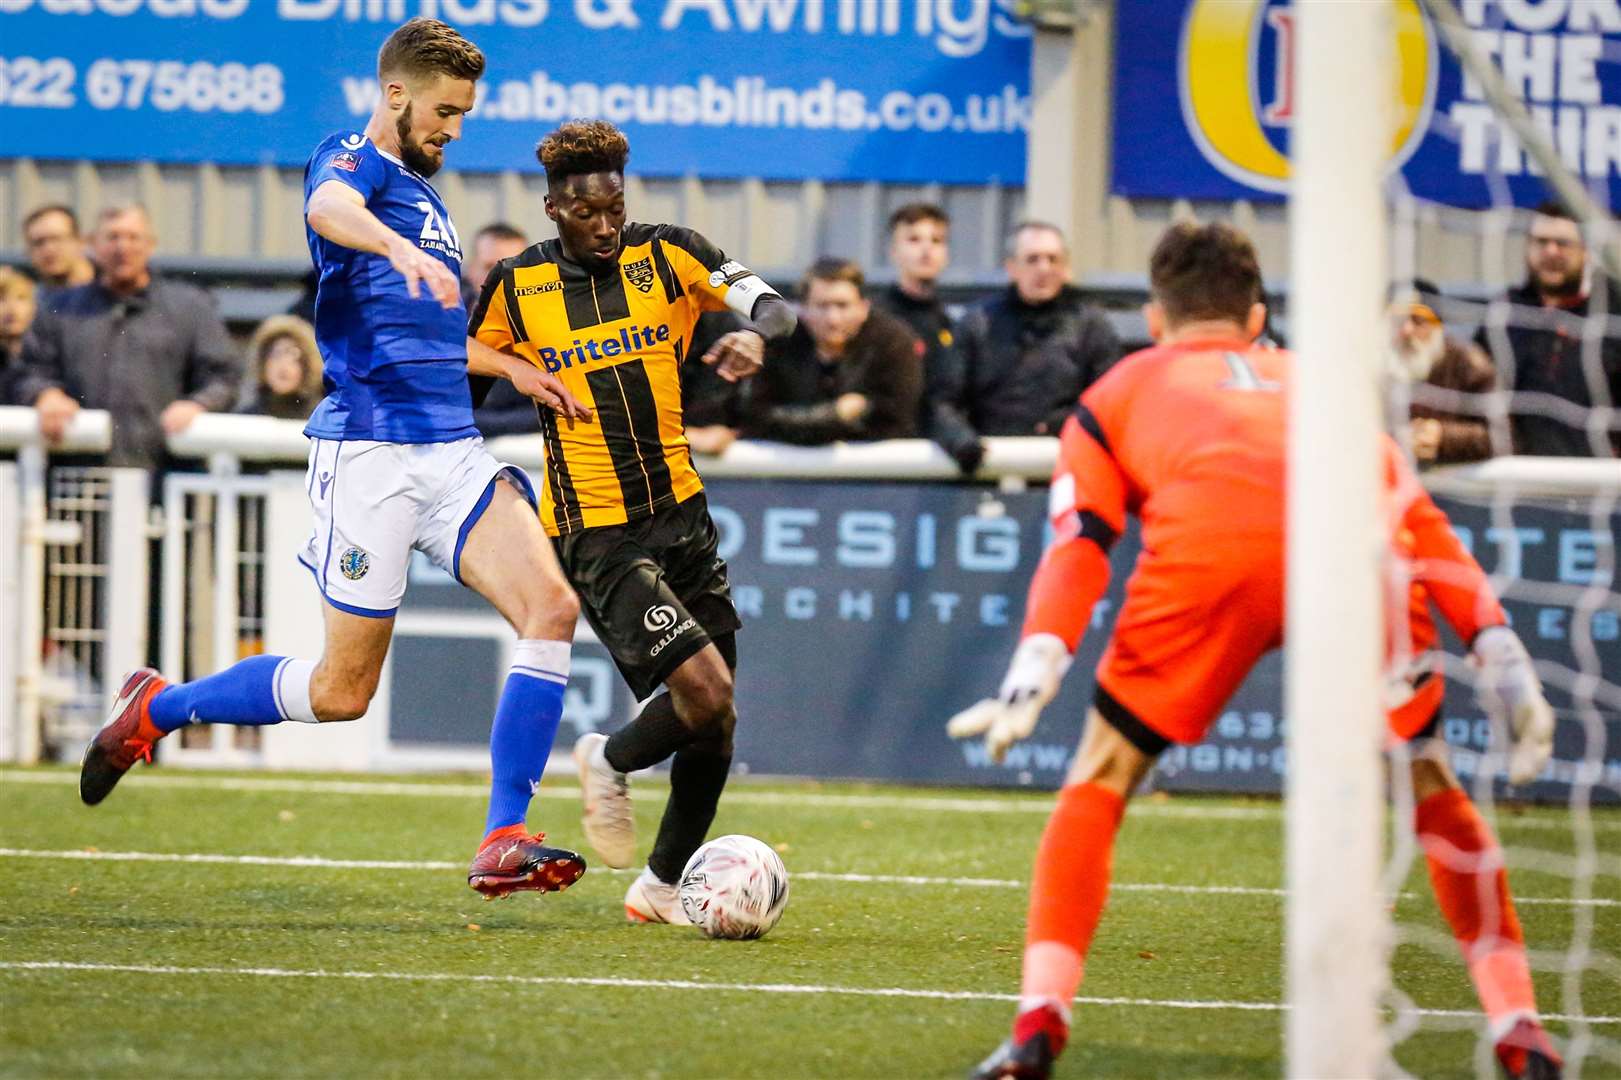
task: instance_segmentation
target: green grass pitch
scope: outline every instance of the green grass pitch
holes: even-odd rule
[[[780,927],[759,943],[708,942],[691,929],[626,925],[620,901],[630,877],[595,867],[568,893],[483,902],[465,886],[465,867],[482,827],[483,787],[479,780],[230,776],[141,768],[100,808],[81,807],[69,770],[0,771],[0,1076],[233,1077],[959,1077],[1004,1036],[1017,986],[1027,877],[1048,797],[823,784],[734,782],[715,831],[752,833],[780,847],[793,878],[790,906]],[[1092,952],[1071,1048],[1060,1064],[1060,1077],[1266,1077],[1282,1072],[1282,814],[1277,802],[1153,798],[1133,803],[1116,850],[1115,889]],[[1620,1039],[1621,814],[1595,811],[1599,860],[1591,904],[1571,905],[1569,879],[1553,873],[1576,849],[1563,810],[1499,814],[1517,895],[1531,947],[1556,959],[1582,918],[1611,966],[1580,979],[1581,1007],[1597,1034]],[[1397,1052],[1401,1065],[1422,1078],[1476,1076],[1474,996],[1456,955],[1409,943],[1395,955],[1397,985],[1434,1016]],[[562,845],[579,846],[578,805],[566,776],[542,792],[530,820]],[[1443,932],[1419,863],[1396,904],[1402,926]],[[1549,1015],[1575,1010],[1559,971],[1538,972],[1539,1003]],[[636,788],[643,845],[652,837],[665,790],[651,781]],[[1613,1061],[1589,1060],[1583,1077],[1621,1076]],[[115,857],[118,853],[206,856],[202,862]],[[381,860],[395,867],[328,865]]]

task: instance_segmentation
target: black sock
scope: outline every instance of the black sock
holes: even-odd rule
[[[605,756],[610,766],[619,772],[627,773],[652,767],[666,760],[679,749],[693,742],[696,736],[677,717],[671,693],[665,692],[652,699],[635,719],[608,737],[605,749]]]
[[[711,739],[680,750],[675,756],[670,777],[671,792],[648,863],[649,868],[663,882],[676,884],[687,862],[704,840],[715,817],[718,801],[725,786],[731,761],[731,755],[716,753],[723,748],[719,740]]]

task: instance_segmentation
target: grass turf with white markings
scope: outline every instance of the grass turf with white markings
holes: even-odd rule
[[[480,903],[461,872],[5,858],[0,873],[0,959],[189,968],[251,968],[766,984],[1013,994],[1025,903],[1022,889],[839,882],[798,876],[785,922],[762,943],[708,943],[690,931],[624,925],[619,904],[627,878],[594,871],[563,896]],[[1004,1001],[907,999],[645,987],[286,979],[250,976],[0,969],[0,1074],[99,1075],[134,1066],[149,1075],[462,1075],[560,1056],[557,1075],[716,1076],[959,1075],[1002,1036],[1010,1008]],[[464,863],[481,828],[483,803],[474,795],[403,799],[361,790],[297,790],[170,784],[156,771],[132,776],[103,808],[84,809],[61,773],[0,773],[0,847],[226,854]],[[748,832],[784,846],[790,871],[1023,880],[1043,821],[1039,813],[946,812],[928,800],[951,796],[841,785],[746,785],[723,805],[717,830]],[[1088,967],[1087,997],[1273,1004],[1281,998],[1281,900],[1271,893],[1199,894],[1122,889],[1112,899]],[[1084,1005],[1062,1074],[1256,1076],[1277,1073],[1281,1022],[1277,1013]],[[1126,819],[1115,871],[1121,881],[1273,889],[1281,882],[1281,822],[1269,804],[1183,799]],[[1404,948],[1397,978],[1422,1006],[1473,1010],[1473,994],[1454,955],[1430,960]],[[1423,1036],[1401,1060],[1421,1076],[1471,1076],[1472,1036],[1456,1032]],[[1572,909],[1549,904],[1521,910],[1534,948],[1562,948],[1572,927]],[[532,821],[564,845],[581,843],[574,805],[541,798]],[[1505,815],[1510,842],[1567,854],[1573,847],[1540,810],[1524,833]],[[1621,1016],[1621,991],[1596,975],[1584,980],[1586,1013]],[[1404,919],[1439,927],[1419,869],[1399,907]],[[655,828],[664,788],[646,784],[637,810],[644,848]],[[1556,897],[1568,884],[1548,874],[1515,875],[1522,892]],[[1597,948],[1621,951],[1612,911],[1597,910]],[[1538,976],[1546,1012],[1559,1012],[1558,976]],[[1621,898],[1621,881],[1598,878],[1595,896]],[[974,794],[971,801],[1019,804],[1032,797]]]

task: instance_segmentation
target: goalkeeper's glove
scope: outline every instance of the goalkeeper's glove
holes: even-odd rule
[[[1071,662],[1069,651],[1061,639],[1053,634],[1041,633],[1032,635],[1021,641],[1013,656],[997,697],[983,700],[952,717],[947,726],[947,734],[958,739],[984,735],[986,748],[993,761],[1002,762],[1008,747],[1032,734],[1042,710],[1056,695]]]
[[[1554,715],[1544,696],[1542,687],[1522,642],[1510,628],[1500,625],[1485,628],[1477,634],[1471,653],[1471,662],[1477,668],[1476,695],[1482,707],[1493,721],[1505,723],[1514,738],[1509,758],[1508,776],[1511,783],[1517,785],[1528,783],[1540,773],[1552,755]]]

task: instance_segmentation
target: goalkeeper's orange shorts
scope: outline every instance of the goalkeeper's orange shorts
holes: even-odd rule
[[[1284,562],[1280,544],[1257,543],[1218,551],[1208,548],[1191,558],[1145,552],[1127,582],[1125,599],[1097,671],[1100,702],[1108,699],[1169,743],[1198,743],[1261,656],[1281,645],[1284,619]]]
[[[1096,674],[1100,711],[1130,737],[1139,725],[1168,743],[1192,744],[1202,741],[1228,701],[1261,658],[1284,642],[1284,560],[1279,549],[1257,544],[1247,549],[1183,560],[1145,553],[1127,583],[1126,596]],[[1411,699],[1387,715],[1391,738],[1406,740],[1424,730],[1441,705],[1445,681],[1439,671],[1418,683]],[[1438,635],[1422,604],[1415,603],[1410,620],[1412,649],[1416,655],[1436,646]]]

